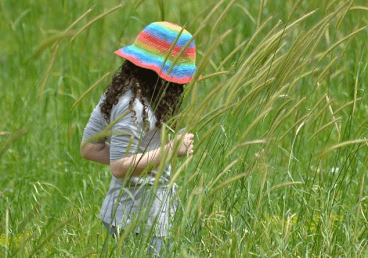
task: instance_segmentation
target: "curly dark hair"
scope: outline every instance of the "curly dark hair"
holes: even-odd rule
[[[146,110],[148,107],[144,98],[146,98],[153,110],[157,120],[155,127],[160,127],[161,123],[166,122],[171,116],[177,112],[181,104],[181,99],[180,97],[184,89],[184,84],[181,84],[170,82],[159,77],[155,71],[139,67],[126,59],[118,72],[114,74],[111,84],[109,84],[105,92],[105,99],[100,105],[102,115],[107,122],[110,122],[110,115],[113,105],[117,104],[120,97],[130,89],[132,92],[132,96],[129,102],[129,108],[137,124],[136,113],[133,108],[134,99],[138,98],[144,107],[142,113],[144,124],[147,124],[148,115]],[[149,127],[144,129],[149,130]]]

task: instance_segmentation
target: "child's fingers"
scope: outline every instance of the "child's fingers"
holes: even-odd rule
[[[192,155],[194,151],[193,150],[194,147],[193,144],[191,144],[188,149],[187,151],[188,155]]]
[[[185,154],[189,156],[190,155],[192,155],[194,151],[193,152],[194,145],[193,147],[194,139],[194,134],[190,133],[185,133],[184,135],[180,135],[180,134],[177,136],[181,137],[182,141],[181,148],[184,148],[181,150],[179,150],[179,153],[183,153],[178,155],[185,155]]]
[[[186,136],[186,140],[190,142],[193,142],[194,138],[194,134],[189,134],[189,132]]]
[[[183,135],[183,139],[187,138],[192,139],[194,138],[194,134],[190,133],[186,133]],[[182,135],[180,134],[178,135],[179,139]]]

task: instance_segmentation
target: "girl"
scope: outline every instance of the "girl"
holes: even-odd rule
[[[157,170],[163,151],[173,152],[173,141],[165,143],[164,150],[160,147],[162,123],[167,121],[179,108],[181,103],[180,98],[184,85],[191,81],[196,70],[195,61],[195,46],[191,34],[179,26],[168,22],[156,22],[147,26],[138,36],[133,45],[119,49],[115,53],[125,59],[120,71],[113,76],[110,87],[105,91],[98,104],[93,111],[84,132],[81,148],[81,156],[86,159],[110,165],[112,176],[110,187],[102,206],[100,217],[113,236],[117,232],[117,228],[125,229],[130,226],[135,226],[136,234],[140,233],[152,235],[152,244],[156,252],[160,252],[162,238],[166,236],[169,225],[169,217],[174,214],[176,208],[172,201],[172,195],[167,186],[170,179],[171,168],[169,164],[159,178],[159,187],[153,190]],[[181,136],[182,140],[177,155],[181,156],[193,154],[193,134],[187,133]],[[96,142],[87,140],[92,136],[102,131],[112,122],[116,123],[111,129],[113,133],[109,140],[109,145],[104,138]],[[120,117],[120,121],[114,121]]]

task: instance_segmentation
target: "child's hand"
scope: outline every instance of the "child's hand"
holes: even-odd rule
[[[179,140],[182,137],[179,149],[178,150],[178,157],[181,157],[187,154],[188,155],[192,155],[193,153],[193,148],[194,134],[188,133],[183,134],[179,134],[178,137]],[[174,140],[172,140],[168,142],[166,146],[169,147],[171,153],[174,143]]]
[[[194,134],[190,133],[185,133],[183,136],[182,134],[178,135],[179,140],[182,136],[182,142],[179,148],[178,152],[178,156],[180,157],[186,155],[186,154],[191,155],[193,154],[193,150]]]
[[[191,155],[193,154],[193,150],[194,134],[190,133],[185,133],[184,135],[182,134],[178,134],[178,139],[182,138],[181,139],[181,140],[177,155],[180,157],[187,155]],[[170,154],[173,150],[174,144],[174,140],[171,140],[167,142],[166,146],[169,150]]]

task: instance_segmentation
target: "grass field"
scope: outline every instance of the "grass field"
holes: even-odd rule
[[[113,54],[114,50],[132,43],[139,32],[150,22],[166,20],[182,25],[196,37],[198,74],[195,82],[187,86],[182,112],[178,118],[179,124],[197,135],[195,154],[190,160],[167,158],[173,165],[174,180],[179,186],[180,207],[174,219],[170,240],[172,244],[167,257],[368,257],[367,179],[368,151],[368,108],[366,91],[368,84],[368,3],[364,0],[336,0],[332,1],[304,0],[272,1],[268,0],[136,1],[0,0],[0,257],[116,257],[120,255],[120,242],[109,237],[98,216],[111,176],[109,167],[83,160],[78,153],[82,134],[91,112],[122,60]],[[146,257],[147,238],[129,239],[123,257]]]

